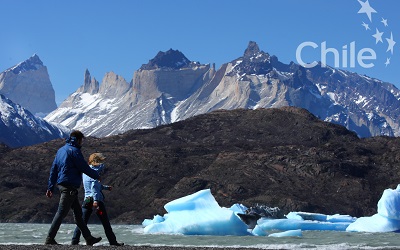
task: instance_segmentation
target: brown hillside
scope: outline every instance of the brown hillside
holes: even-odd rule
[[[220,205],[227,206],[239,203],[249,206],[259,203],[281,208],[284,212],[295,211],[317,212],[328,214],[348,214],[356,217],[370,215],[376,212],[377,203],[384,189],[396,187],[399,182],[400,138],[380,137],[361,139],[341,126],[320,121],[306,110],[293,107],[275,109],[219,111],[194,117],[187,120],[147,130],[135,130],[120,135],[103,138],[86,138],[82,151],[86,157],[98,150],[107,156],[107,169],[102,180],[104,184],[113,185],[113,191],[105,193],[109,215],[114,222],[127,223],[137,223],[156,214],[164,214],[163,205],[169,201],[209,187]],[[46,199],[45,194],[49,170],[57,149],[64,144],[63,140],[55,140],[50,142],[28,147],[15,149],[1,148],[0,153],[0,222],[50,222],[57,208],[58,198]],[[72,215],[66,220],[72,222]]]

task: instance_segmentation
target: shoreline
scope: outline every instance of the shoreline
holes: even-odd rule
[[[141,246],[125,245],[120,247],[112,246],[102,246],[70,245],[46,245],[42,244],[23,245],[11,244],[9,245],[0,245],[0,249],[5,250],[59,250],[74,250],[83,249],[90,250],[88,249],[99,250],[113,249],[130,250],[223,250],[237,250],[241,249],[258,250],[291,250],[291,248],[263,248],[241,247],[236,248],[228,247],[200,247],[192,246],[194,247],[176,246]],[[372,248],[375,250],[400,250],[400,247],[393,247],[395,248],[387,247],[380,248]],[[346,247],[342,249],[347,249]]]
[[[120,247],[112,246],[100,246],[72,245],[46,245],[42,244],[23,245],[12,244],[8,245],[0,245],[0,249],[9,250],[49,250],[53,249],[62,250],[68,250],[87,249],[104,250],[109,249],[134,250],[194,250],[222,250],[220,249],[229,250],[247,249],[256,250],[265,250],[269,248],[260,248],[242,247],[238,248],[226,247],[220,246],[222,247],[198,247],[192,246],[194,247],[176,246],[141,246],[125,245]],[[274,248],[274,250],[284,250],[284,248],[278,249]]]

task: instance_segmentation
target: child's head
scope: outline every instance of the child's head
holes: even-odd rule
[[[91,154],[89,158],[89,163],[88,161],[89,165],[90,165],[94,166],[102,164],[106,158],[102,153],[94,153],[92,154]]]

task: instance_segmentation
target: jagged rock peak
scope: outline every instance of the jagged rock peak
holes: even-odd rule
[[[144,70],[148,70],[160,68],[165,68],[178,69],[186,67],[190,65],[191,61],[185,57],[185,56],[181,51],[171,49],[165,52],[160,51],[157,55],[146,64],[143,64],[141,68],[140,69]]]
[[[36,70],[44,66],[42,62],[37,54],[35,54],[28,59],[16,65],[8,70],[8,71],[12,71],[15,74],[19,74],[27,71]]]
[[[92,80],[90,73],[88,69],[86,69],[84,76],[84,84],[80,87],[78,91],[81,92],[85,93],[94,94],[98,93],[99,89],[99,83],[94,77]]]
[[[92,82],[91,81],[91,77],[90,73],[88,69],[85,70],[84,79],[84,84]]]
[[[113,98],[117,98],[120,97],[129,90],[130,86],[130,83],[129,83],[122,77],[118,75],[111,71],[111,72],[106,73],[103,79],[99,89],[99,94],[100,94],[105,97]]]
[[[260,50],[256,42],[250,41],[245,51],[243,56],[231,62],[235,67],[227,74],[230,76],[238,74],[238,75],[249,74],[266,74],[272,70],[273,68],[271,64],[271,56],[267,53]]]
[[[250,57],[258,54],[259,52],[260,54],[260,50],[259,47],[256,42],[252,41],[250,41],[247,48],[246,49],[244,53],[244,57]]]

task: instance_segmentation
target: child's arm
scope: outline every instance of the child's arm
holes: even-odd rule
[[[102,185],[102,190],[106,190],[111,191],[112,190],[112,186],[106,185]]]

